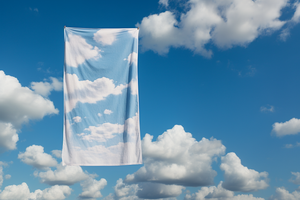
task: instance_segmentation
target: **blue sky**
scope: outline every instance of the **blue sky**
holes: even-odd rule
[[[235,0],[219,1],[191,0],[162,0],[158,1],[51,1],[4,1],[0,3],[1,36],[0,56],[0,199],[130,199],[241,200],[267,200],[300,199],[300,171],[299,166],[300,130],[299,59],[300,7],[297,1],[278,0],[268,1]],[[60,154],[63,136],[63,100],[62,83],[64,59],[64,26],[71,27],[98,28],[140,28],[138,61],[140,121],[144,165],[102,167],[62,167]]]

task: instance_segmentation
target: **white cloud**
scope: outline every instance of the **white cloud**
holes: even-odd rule
[[[237,157],[235,153],[231,152],[232,153],[229,153],[225,156],[221,158],[222,162],[221,166],[220,164],[220,169],[224,171],[224,176],[225,180],[223,184],[222,183],[222,187],[228,190],[235,191],[240,191],[245,192],[256,191],[262,189],[264,189],[268,187],[267,179],[268,173],[266,172],[262,172],[260,173],[252,169],[249,169],[241,164],[241,161],[239,157]]]
[[[21,152],[18,154],[18,158],[22,160],[21,161],[29,165],[33,166],[38,169],[46,169],[49,167],[55,166],[57,165],[57,161],[50,155],[46,153],[44,153],[44,147],[37,145],[34,145],[27,147],[25,152],[23,153]]]
[[[72,189],[68,186],[64,185],[56,185],[49,188],[47,188],[43,190],[37,190],[33,193],[31,193],[31,198],[28,199],[32,199],[35,197],[36,200],[60,200],[64,199],[71,194]]]
[[[116,38],[117,34],[122,30],[120,29],[101,29],[95,33],[94,36],[94,40],[97,42],[102,44],[103,45],[111,45],[115,40],[116,42]]]
[[[64,199],[71,194],[72,189],[70,187],[66,186],[62,186],[56,185],[46,189],[42,190],[39,189],[34,192],[30,193],[28,186],[24,181],[22,184],[18,185],[10,185],[6,187],[5,188],[0,194],[0,199],[6,199],[11,200],[9,199],[26,200],[62,200]]]
[[[159,4],[161,4],[165,6],[165,7],[169,7],[167,6],[169,5],[168,0],[159,0]]]
[[[146,134],[142,141],[143,156],[144,162],[144,166],[140,168],[136,173],[127,175],[125,181],[130,183],[145,182],[154,182],[166,184],[174,184],[186,186],[203,186],[213,184],[213,179],[216,175],[216,173],[211,166],[212,160],[217,156],[219,156],[225,153],[225,148],[220,141],[213,138],[209,140],[205,138],[198,142],[194,139],[190,133],[185,132],[182,126],[176,125],[172,129],[168,130],[158,137],[156,141],[152,142],[153,136]],[[195,177],[199,177],[196,180]]]
[[[286,136],[287,135],[294,135],[299,133],[300,131],[300,119],[294,118],[293,118],[288,121],[279,123],[280,122],[276,122],[272,125],[273,127],[272,133],[273,132],[278,137]]]
[[[120,178],[117,182],[117,183],[114,188],[114,194],[109,194],[109,196],[105,197],[104,200],[136,200],[140,199],[136,196],[137,191],[138,193],[139,188],[137,184],[133,184],[129,185],[122,182],[124,181]]]
[[[31,83],[31,87],[35,92],[36,93],[41,95],[45,97],[48,97],[53,90],[57,91],[61,91],[63,86],[63,83],[58,80],[57,78],[51,77],[50,78],[52,82],[53,83],[45,82],[33,82]]]
[[[62,156],[62,151],[60,150],[53,150],[51,151],[54,156],[58,158],[61,158]]]
[[[140,24],[136,24],[140,29],[141,45],[143,50],[152,50],[160,54],[164,54],[168,52],[170,47],[178,47],[182,46],[209,58],[212,54],[211,50],[206,50],[205,45],[211,41],[220,48],[230,48],[235,45],[244,46],[255,40],[258,36],[266,33],[270,33],[281,28],[285,22],[279,20],[281,13],[281,9],[287,6],[288,0],[277,0],[273,1],[267,0],[256,1],[248,0],[209,1],[198,0],[188,0],[185,5],[190,10],[181,13],[168,11],[144,17]],[[159,3],[166,5],[167,1],[160,0]],[[175,13],[181,17],[179,21],[176,20]],[[169,10],[175,10],[171,8]]]
[[[290,182],[291,182],[295,184],[300,185],[300,172],[291,172],[295,177],[293,180],[291,177]]]
[[[269,199],[270,200],[299,200],[300,198],[300,193],[299,191],[295,191],[291,193],[288,192],[285,188],[281,187],[282,188],[277,188],[276,190],[276,194],[271,196]]]
[[[167,11],[157,15],[157,14],[152,15],[143,18],[141,24],[137,24],[138,27],[140,27],[140,43],[142,47],[142,50],[152,50],[160,54],[164,54],[168,53],[170,45],[175,47],[179,46],[178,42],[179,42],[177,34],[178,34],[178,29],[174,26],[178,24],[175,18],[174,14],[169,11]]]
[[[129,84],[128,84],[131,90],[131,94],[133,95],[137,95],[138,93],[138,83],[137,79],[132,79]]]
[[[74,117],[73,118],[74,122],[77,123],[81,122],[82,120],[80,116],[76,116]]]
[[[104,142],[115,137],[117,135],[115,134],[120,134],[124,132],[124,125],[108,123],[104,123],[98,126],[90,126],[87,128],[83,130],[85,130],[90,132],[90,134],[85,134],[83,133],[77,135],[80,136],[81,136],[83,140],[92,141]]]
[[[93,198],[97,198],[102,197],[102,195],[100,191],[102,189],[107,185],[107,181],[104,179],[103,178],[98,181],[92,178],[90,178],[80,184],[83,192],[78,196],[83,199]]]
[[[4,173],[3,172],[3,166],[2,165],[6,164],[0,161],[0,189],[3,183],[3,179],[4,181],[3,177]]]
[[[16,149],[16,144],[19,139],[17,132],[17,130],[12,127],[14,126],[10,123],[6,123],[0,122],[0,153],[6,150],[11,150]]]
[[[101,117],[103,115],[100,113],[98,113],[98,116]]]
[[[30,196],[30,191],[26,183],[24,181],[22,184],[18,185],[12,185],[6,186],[2,192],[0,194],[0,199],[13,199],[24,200],[28,200]]]
[[[260,109],[261,112],[274,112],[274,106],[270,105],[266,106],[265,108],[265,106],[261,106]]]
[[[42,119],[44,116],[52,114],[58,114],[59,110],[54,107],[53,102],[35,93],[27,87],[22,87],[18,80],[14,77],[7,75],[2,71],[0,69],[0,111],[1,109],[0,117],[0,121],[13,124],[14,128],[19,128],[22,123],[26,123],[31,119]]]
[[[91,81],[87,80],[79,81],[79,80],[76,74],[66,74],[65,77],[65,81],[69,84],[65,85],[65,98],[66,102],[65,106],[66,110],[67,113],[71,111],[75,107],[78,102],[85,103],[95,103],[98,101],[104,100],[107,96],[111,95],[118,95],[122,94],[122,90],[127,87],[127,83],[126,85],[121,84],[117,86],[114,84],[112,79],[109,79],[105,77],[96,79],[97,80]]]
[[[217,187],[215,186],[207,187],[203,187],[197,192],[193,194],[186,194],[184,200],[264,200],[263,198],[259,198],[253,197],[253,195],[252,194],[248,195],[240,195],[234,196],[234,192],[227,190],[222,187],[222,180]]]
[[[105,109],[104,111],[104,115],[105,114],[109,115],[113,113],[114,112],[108,109]]]
[[[115,137],[117,133],[118,134],[124,133],[125,131],[133,137],[135,137],[138,132],[139,134],[139,118],[137,112],[136,115],[133,117],[126,120],[124,125],[119,124],[105,123],[101,124],[97,126],[88,126],[90,127],[83,129],[88,132],[89,130],[90,134],[87,134],[83,133],[77,135],[81,136],[83,140],[93,141],[104,142]],[[106,109],[104,112],[106,114],[110,114],[111,111]]]
[[[45,183],[51,185],[72,185],[83,180],[85,180],[90,177],[87,173],[83,172],[82,168],[79,166],[71,166],[65,165],[67,166],[62,166],[60,163],[55,171],[53,171],[49,169],[45,172],[34,173],[35,176],[40,178],[42,183]]]
[[[138,56],[139,55],[135,52],[131,52],[133,53],[130,53],[126,60],[127,60],[129,64],[135,64],[135,66],[137,66]]]
[[[65,56],[66,64],[69,66],[73,67],[77,67],[81,64],[90,59],[98,59],[100,56],[101,58],[100,51],[96,46],[94,47],[86,42],[86,40],[81,37],[82,36],[72,34],[68,34],[68,38],[69,40],[65,42]]]

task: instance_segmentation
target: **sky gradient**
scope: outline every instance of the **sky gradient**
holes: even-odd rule
[[[0,1],[1,38],[0,42],[0,199],[93,199],[116,200],[134,199],[223,200],[300,200],[300,163],[298,158],[300,145],[300,96],[299,92],[300,78],[299,39],[300,5],[299,1],[277,0],[228,0],[222,1],[198,0],[118,1]],[[140,117],[143,159],[143,165],[89,167],[61,166],[61,155],[63,136],[63,87],[62,83],[64,60],[64,26],[88,28],[139,28],[139,39],[138,62]]]

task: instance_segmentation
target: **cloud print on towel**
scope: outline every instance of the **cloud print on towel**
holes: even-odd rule
[[[86,103],[95,103],[98,101],[104,100],[106,97],[112,94],[114,95],[118,95],[122,94],[122,90],[127,87],[128,87],[128,84],[121,84],[117,86],[112,82],[115,82],[111,79],[105,77],[99,78],[93,81],[86,80],[80,81],[79,80],[76,74],[66,74],[65,76],[65,80],[71,84],[66,85],[65,83],[65,100],[69,102],[67,103],[66,104],[66,110],[67,114],[69,112],[76,107],[77,102]]]
[[[94,47],[86,42],[86,40],[81,37],[82,36],[72,34],[68,34],[68,39],[70,40],[65,43],[66,52],[65,59],[66,64],[71,67],[77,67],[81,64],[85,62],[85,60],[91,59],[92,58],[97,59],[101,56],[100,51],[101,51],[98,47]]]
[[[137,114],[133,117],[126,120],[124,125],[119,124],[105,123],[102,124],[97,126],[90,126],[83,130],[91,132],[89,133],[91,134],[80,133],[82,134],[77,134],[79,137],[80,135],[83,140],[92,141],[105,142],[109,139],[111,139],[115,137],[119,134],[121,134],[125,132],[131,136],[132,137],[136,137],[136,133],[137,133],[139,129],[138,128],[138,114],[136,113]]]

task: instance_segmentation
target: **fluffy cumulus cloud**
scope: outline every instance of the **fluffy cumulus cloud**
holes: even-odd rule
[[[65,56],[66,64],[71,67],[77,67],[81,64],[90,59],[97,59],[102,56],[100,54],[100,49],[97,48],[99,47],[94,47],[86,42],[86,40],[81,37],[82,36],[72,34],[68,34],[68,41],[65,42],[65,50],[66,54]]]
[[[65,165],[67,166],[62,166],[60,163],[57,167],[57,169],[53,171],[50,169],[44,172],[35,172],[35,176],[40,178],[42,183],[45,183],[51,185],[72,185],[78,182],[88,179],[91,176],[84,172],[80,166],[71,166]]]
[[[28,186],[24,181],[22,184],[18,185],[10,185],[4,188],[4,189],[0,194],[0,199],[8,199],[29,200],[62,200],[64,199],[71,194],[72,189],[68,186],[64,186],[56,185],[46,189],[42,190],[39,189],[34,192],[30,192]]]
[[[222,187],[222,180],[217,187],[215,186],[207,187],[203,187],[197,192],[193,194],[187,194],[184,199],[185,200],[264,200],[263,198],[259,198],[253,197],[253,195],[252,194],[248,195],[243,195],[245,194],[239,195],[234,196],[234,192],[227,190]]]
[[[0,199],[13,199],[24,200],[28,200],[31,195],[28,186],[24,181],[22,184],[18,185],[12,185],[6,186],[2,192],[0,194]]]
[[[213,138],[209,139],[204,138],[199,142],[194,139],[190,133],[185,132],[182,126],[176,125],[172,129],[168,130],[158,137],[156,141],[152,141],[153,136],[146,134],[142,141],[144,165],[136,173],[127,175],[125,181],[129,183],[149,182],[167,184],[173,184],[185,186],[204,186],[213,184],[213,179],[216,175],[216,172],[211,168],[212,160],[217,156],[219,156],[225,153],[225,147],[220,141]]]
[[[10,123],[14,125],[14,127],[20,127],[21,124],[26,122],[30,119],[42,119],[45,115],[54,114],[58,114],[58,109],[55,108],[52,101],[44,98],[40,95],[35,93],[27,87],[22,87],[18,80],[14,77],[7,75],[2,71],[0,71],[0,97],[1,95],[0,104],[0,111],[1,109],[0,117],[0,121]]]
[[[31,87],[35,92],[36,93],[41,95],[45,97],[48,97],[53,90],[56,91],[61,91],[62,89],[63,83],[56,78],[52,77],[50,77],[51,83],[47,82],[33,82],[31,83]]]
[[[109,194],[106,198],[105,196],[104,200],[137,200],[139,199],[136,195],[139,189],[140,190],[137,184],[133,184],[129,185],[122,182],[124,181],[121,179],[120,178],[117,182],[117,183],[114,188],[114,194]]]
[[[273,127],[272,133],[273,133],[278,137],[280,137],[288,135],[294,135],[299,133],[300,131],[300,119],[294,118],[293,118],[288,121],[284,122],[277,122],[272,125]]]
[[[3,170],[3,166],[7,164],[5,163],[0,161],[0,189],[3,183],[3,178],[4,180],[3,175],[4,175]]]
[[[37,145],[34,145],[27,147],[25,152],[24,153],[20,152],[18,155],[18,158],[22,160],[21,161],[38,169],[46,169],[49,167],[55,166],[57,165],[57,161],[50,155],[46,153],[44,153],[44,147]]]
[[[19,139],[17,132],[17,131],[13,126],[11,123],[6,123],[0,122],[0,153],[5,151],[6,150],[11,150],[16,149],[16,146],[17,142]]]
[[[97,80],[91,81],[87,80],[79,81],[79,80],[76,74],[66,74],[65,79],[68,84],[65,85],[65,88],[66,112],[70,112],[75,107],[78,102],[85,103],[95,103],[98,101],[104,100],[107,96],[112,95],[118,95],[122,94],[122,90],[128,86],[126,85],[121,84],[117,86],[116,87],[112,79],[109,79],[105,77],[96,79]]]
[[[31,193],[31,198],[28,199],[32,199],[35,197],[36,200],[57,200],[64,199],[71,194],[72,190],[69,186],[63,185],[56,185],[51,187],[43,190],[37,190],[33,193]]]
[[[241,160],[240,159],[235,153],[231,152],[232,153],[229,153],[225,156],[221,158],[222,162],[221,166],[220,164],[220,169],[224,171],[224,177],[225,181],[222,185],[222,187],[228,190],[235,191],[240,191],[245,192],[256,191],[262,189],[264,189],[268,187],[267,179],[268,173],[266,172],[262,172],[260,173],[252,169],[249,169],[241,164]]]
[[[98,181],[92,178],[90,178],[80,184],[83,192],[79,195],[80,198],[85,199],[89,199],[102,197],[102,195],[100,191],[102,189],[107,185],[107,181],[104,179],[103,178]]]
[[[0,118],[0,151],[11,150],[16,148],[16,144],[19,138],[17,133],[20,128],[22,124],[28,122],[29,120],[40,119],[47,115],[54,114],[58,114],[59,110],[54,107],[53,102],[45,98],[31,90],[27,87],[22,87],[17,78],[7,75],[2,71],[0,69],[0,111],[1,109]]]
[[[147,50],[152,50],[160,54],[164,54],[168,52],[170,47],[184,47],[209,58],[212,54],[211,50],[206,50],[205,45],[211,41],[220,48],[229,48],[235,45],[244,46],[255,40],[258,36],[266,33],[270,33],[281,28],[286,23],[278,18],[281,16],[281,9],[288,5],[288,0],[263,0],[259,1],[245,0],[208,1],[208,0],[187,0],[184,6],[190,9],[182,14],[180,11],[174,11],[174,8],[158,14],[154,14],[143,18],[141,22],[136,25],[140,28],[140,33],[142,49]],[[160,0],[159,3],[168,7],[168,1]]]
[[[281,188],[277,188],[276,191],[275,195],[273,195],[268,199],[271,200],[299,200],[300,198],[300,193],[299,191],[295,191],[291,193],[284,188],[282,186]]]

